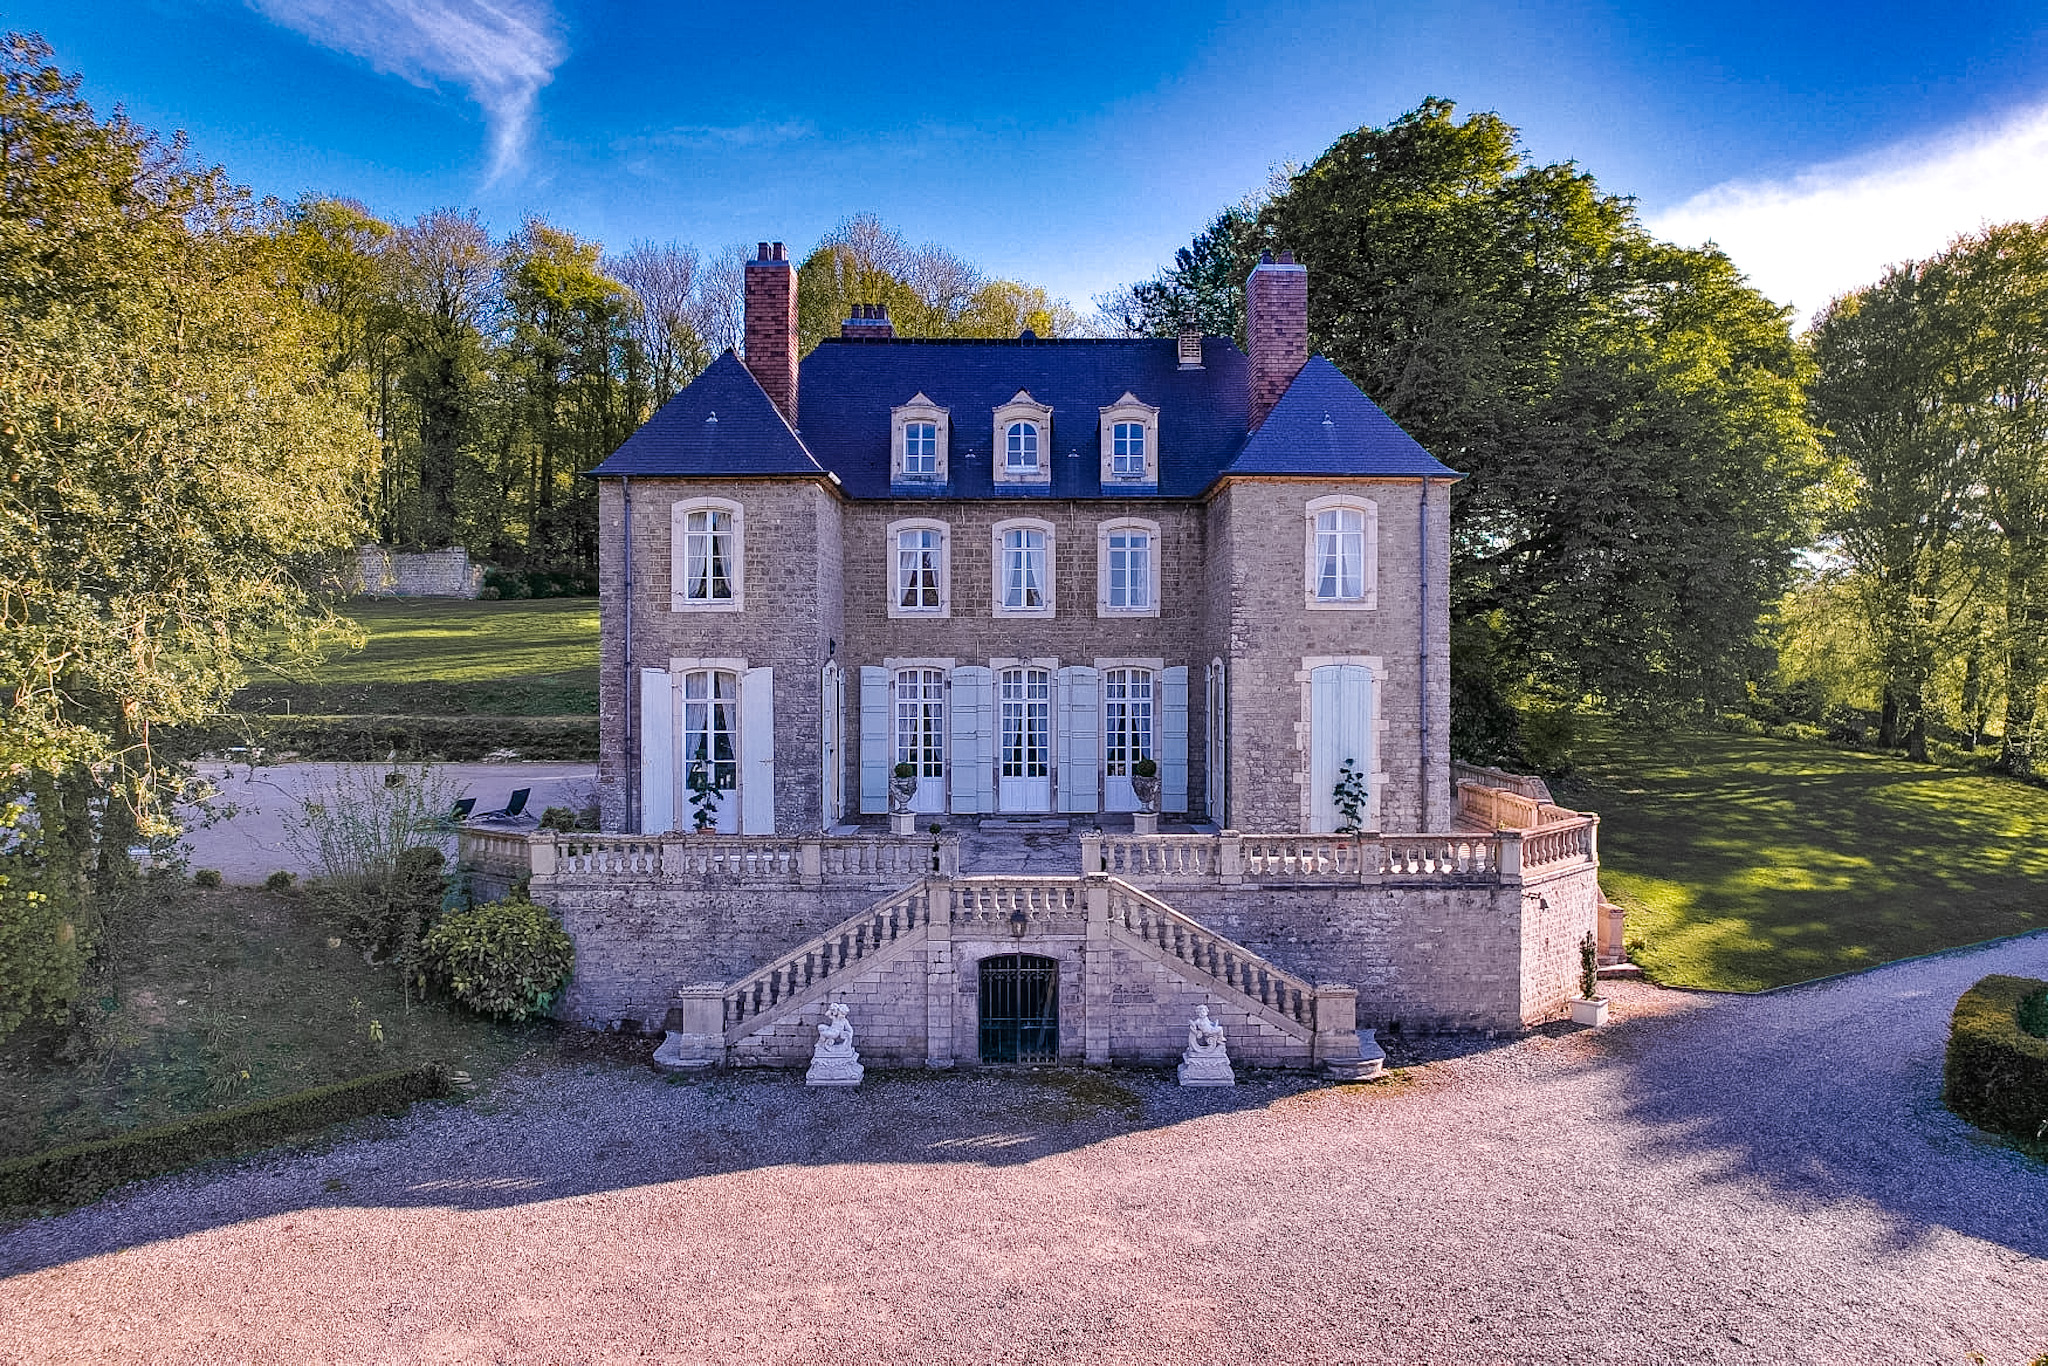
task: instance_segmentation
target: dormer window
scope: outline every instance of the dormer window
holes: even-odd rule
[[[1104,485],[1156,486],[1158,482],[1158,408],[1142,402],[1127,391],[1117,402],[1100,409],[1101,447],[1101,480]]]
[[[948,452],[950,427],[948,411],[920,392],[907,402],[892,409],[892,442],[891,473],[892,483],[943,484],[948,480]]]
[[[1052,409],[1034,399],[1028,392],[1021,390],[1010,401],[994,410],[994,479],[999,484],[1048,484],[1050,476],[1051,421]]]
[[[1010,424],[1006,430],[1005,467],[1012,477],[1023,478],[1034,477],[1039,469],[1040,434],[1037,423],[1020,421]]]

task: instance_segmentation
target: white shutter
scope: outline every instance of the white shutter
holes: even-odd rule
[[[1322,834],[1335,831],[1341,820],[1335,802],[1335,788],[1346,759],[1368,780],[1372,767],[1371,738],[1372,700],[1370,671],[1358,665],[1321,666],[1311,672],[1310,780],[1311,788],[1310,830]]]
[[[1163,669],[1160,674],[1158,763],[1161,781],[1160,806],[1162,812],[1186,812],[1188,808],[1189,762],[1189,711],[1188,670],[1185,665]]]
[[[642,669],[640,681],[640,833],[653,834],[674,830],[675,787],[674,684],[667,670]]]
[[[1071,666],[1058,671],[1058,810],[1063,813],[1093,813],[1099,809],[1099,779],[1100,763],[1098,670],[1085,666]]]
[[[955,814],[993,813],[995,807],[994,758],[994,677],[991,669],[980,666],[963,666],[952,669],[949,710],[951,809]]]
[[[891,742],[891,673],[882,667],[863,666],[860,671],[860,811],[869,814],[887,813],[888,807],[888,781],[892,767],[893,748]]]
[[[740,830],[743,834],[768,835],[775,834],[775,789],[773,696],[772,669],[768,667],[749,668],[741,675],[739,696]]]

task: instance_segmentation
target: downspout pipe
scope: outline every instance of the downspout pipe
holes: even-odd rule
[[[623,502],[623,688],[624,742],[622,748],[626,761],[625,782],[625,823],[629,831],[639,832],[642,824],[638,804],[637,778],[640,758],[635,741],[634,710],[638,689],[634,671],[633,638],[633,608],[634,586],[632,557],[633,537],[631,483],[629,476],[621,479]]]

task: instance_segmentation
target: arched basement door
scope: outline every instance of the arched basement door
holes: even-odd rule
[[[1056,1063],[1059,1040],[1058,1005],[1058,963],[1053,959],[1035,955],[1011,954],[983,958],[979,965],[979,1057],[983,1063]]]

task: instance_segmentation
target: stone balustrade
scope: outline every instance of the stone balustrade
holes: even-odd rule
[[[1570,863],[1597,863],[1597,818],[1545,804],[1541,821],[1526,827],[1442,834],[1268,835],[1225,830],[1216,835],[1146,836],[1090,832],[1082,836],[1082,872],[1105,872],[1145,887],[1223,888],[1264,886],[1348,886],[1391,880],[1494,884],[1519,880],[1534,870],[1553,871]]]
[[[950,922],[955,934],[978,931],[1001,936],[1016,934],[1079,933],[1085,928],[1087,908],[1079,880],[1069,876],[1045,876],[995,875],[955,878],[946,885]]]
[[[921,879],[791,951],[723,990],[723,1027],[728,1033],[796,998],[805,996],[860,968],[862,962],[929,923],[933,913],[931,888]]]
[[[1111,832],[1098,836],[1084,836],[1084,847],[1092,838],[1100,849],[1092,869],[1084,855],[1083,872],[1098,871],[1114,876],[1155,884],[1191,883],[1208,884],[1220,876],[1220,846],[1216,838],[1200,835],[1137,836]]]
[[[508,885],[528,876],[538,885],[566,882],[720,882],[768,887],[896,887],[930,876],[953,876],[959,868],[959,837],[817,836],[621,835],[543,830],[522,832],[465,825],[458,834],[460,864]]]

